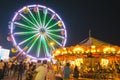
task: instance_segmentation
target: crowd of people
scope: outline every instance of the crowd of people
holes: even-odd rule
[[[77,67],[76,65],[74,69],[72,69],[70,67],[70,63],[66,63],[66,65],[62,66],[64,67],[60,69],[62,70],[56,71],[53,69],[53,64],[50,62],[46,60],[45,60],[38,62],[28,62],[18,61],[20,62],[16,61],[6,61],[8,62],[1,60],[0,63],[0,80],[4,80],[4,77],[7,76],[11,76],[11,78],[15,77],[13,76],[17,74],[17,79],[12,79],[15,80],[70,80],[71,73],[72,75],[73,73],[74,80],[77,80],[79,77],[79,71]],[[23,74],[25,75],[25,79],[23,79]]]
[[[11,77],[11,79],[12,80],[13,77],[14,78],[17,73],[17,80],[23,80],[23,74],[25,74],[30,68],[30,66],[33,71],[36,67],[35,68],[35,63],[25,63],[22,61],[17,62],[19,61],[7,61],[1,60],[0,63],[0,80],[4,80],[4,77],[9,76]]]

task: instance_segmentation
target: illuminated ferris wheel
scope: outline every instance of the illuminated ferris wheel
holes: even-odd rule
[[[39,5],[30,5],[26,6],[17,11],[13,17],[11,22],[10,25],[10,35],[12,39],[12,41],[15,47],[21,52],[22,52],[28,56],[39,59],[43,58],[47,58],[51,57],[51,53],[54,49],[65,46],[67,38],[67,35],[66,28],[63,21],[62,20],[58,14],[56,13],[51,9],[45,6]]]

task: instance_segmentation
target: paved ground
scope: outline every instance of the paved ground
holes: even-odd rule
[[[1,80],[17,80],[17,78],[18,74],[13,75],[5,76],[4,79]],[[23,73],[23,79],[21,80],[25,80],[25,75]]]
[[[13,75],[5,76],[4,79],[1,80],[17,80],[17,78],[18,74]],[[100,80],[98,79],[93,79],[83,78],[79,78],[79,80]],[[21,80],[27,80],[24,78],[26,78],[24,73],[23,75],[23,79]],[[119,74],[119,78],[113,79],[116,80],[120,80],[120,76]],[[111,79],[102,79],[105,80],[113,80]],[[70,79],[73,80],[75,79]]]
[[[1,80],[17,80],[17,74],[16,74],[12,76],[5,76],[4,79]],[[81,78],[78,80],[93,80],[93,79]],[[23,75],[23,79],[21,80],[25,80],[25,75]],[[70,79],[73,80],[75,79]]]

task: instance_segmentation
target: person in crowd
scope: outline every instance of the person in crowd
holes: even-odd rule
[[[32,67],[32,71],[34,71],[36,68],[36,63],[33,63]]]
[[[70,80],[70,74],[72,73],[72,69],[70,68],[70,64],[68,63],[65,64],[67,65],[63,67],[63,76],[64,80]]]
[[[56,75],[56,80],[63,80],[63,76],[61,70],[60,70],[56,72],[55,77]]]
[[[33,77],[32,73],[33,75],[32,67],[28,67],[30,68],[26,71],[26,80],[31,80]]]
[[[73,72],[73,76],[75,80],[78,80],[79,76],[79,71],[77,66],[76,65]]]
[[[53,69],[52,70],[52,66],[49,61],[48,64],[46,65],[48,65],[46,77],[46,80],[56,80],[55,77],[55,73]]]
[[[18,80],[22,80],[22,76],[24,72],[25,68],[25,66],[22,61],[21,61],[18,67]]]
[[[43,60],[43,64],[39,66],[35,69],[35,73],[36,71],[37,73],[34,79],[32,80],[45,80],[47,72],[47,61],[45,60]]]
[[[8,65],[8,75],[11,75],[12,69],[11,70],[12,66],[12,61],[9,61],[7,67]]]
[[[4,63],[2,59],[0,62],[0,80],[4,78],[3,70],[4,68]]]
[[[19,64],[16,60],[13,64],[14,64],[13,67],[14,65],[13,70],[13,76],[16,76],[19,68]]]
[[[3,71],[3,75],[6,76],[7,72],[7,61],[4,61],[4,66]]]

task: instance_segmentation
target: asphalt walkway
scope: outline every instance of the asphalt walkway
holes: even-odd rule
[[[18,76],[17,72],[15,75],[4,76],[4,79],[1,80],[17,80]],[[25,74],[23,74],[23,76],[22,80],[25,80]]]
[[[18,74],[14,74],[16,75],[11,76],[13,75],[5,76],[4,79],[1,80],[17,80]],[[94,79],[82,78],[77,79],[80,80],[92,80]],[[24,73],[23,75],[23,79],[21,80],[26,80],[25,77]],[[75,79],[70,79],[73,80]]]

